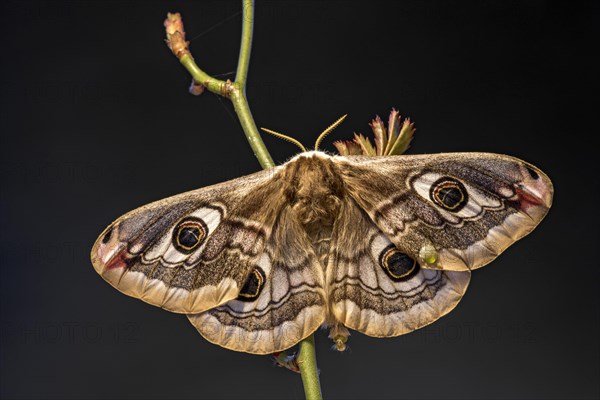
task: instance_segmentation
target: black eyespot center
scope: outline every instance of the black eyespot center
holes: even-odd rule
[[[462,183],[456,179],[451,177],[442,177],[431,185],[430,194],[430,198],[435,204],[448,211],[457,212],[461,210],[468,202],[468,194],[466,189]]]
[[[112,225],[104,235],[102,239],[102,243],[104,244],[108,243],[112,235],[114,227]]]
[[[419,271],[420,267],[418,263],[413,258],[397,249],[394,245],[390,245],[381,252],[380,259],[380,265],[389,277],[394,281],[398,282],[407,280],[411,278]]]
[[[252,301],[256,300],[259,296],[265,284],[265,280],[266,280],[264,271],[260,267],[256,267],[252,272],[245,283],[239,294],[237,299],[243,301]]]
[[[208,229],[202,220],[195,218],[188,218],[177,225],[173,232],[173,244],[178,250],[184,253],[189,253],[195,249],[205,241]]]
[[[534,169],[529,166],[525,166],[525,167],[527,171],[531,177],[531,178],[535,180],[539,179],[539,175]]]

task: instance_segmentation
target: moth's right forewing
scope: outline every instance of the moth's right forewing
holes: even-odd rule
[[[447,153],[426,155],[378,157],[336,157],[339,172],[344,182],[347,192],[399,249],[421,262],[424,268],[463,271],[471,270],[486,265],[513,243],[532,231],[546,215],[552,203],[553,189],[550,179],[539,169],[528,163],[510,156],[487,153]]]

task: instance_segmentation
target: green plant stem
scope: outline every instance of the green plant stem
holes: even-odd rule
[[[208,74],[198,67],[191,55],[185,53],[180,59],[181,64],[186,68],[192,77],[196,82],[201,84],[207,88],[210,92],[224,96],[224,93],[227,82],[214,78]]]
[[[298,362],[305,392],[305,398],[308,400],[321,400],[322,396],[316,361],[316,355],[313,335],[311,335],[300,342],[300,351],[298,357]]]
[[[179,60],[188,71],[196,82],[201,84],[214,93],[228,98],[231,100],[247,139],[253,151],[261,166],[265,169],[273,167],[274,163],[259,133],[251,113],[245,93],[245,88],[249,65],[253,28],[254,3],[253,0],[243,0],[243,20],[241,44],[235,82],[224,81],[214,78],[198,67],[191,55],[187,54],[183,55]]]
[[[259,133],[251,113],[245,93],[251,50],[254,16],[254,0],[242,0],[243,19],[241,43],[235,82],[223,81],[211,76],[198,67],[191,55],[185,54],[179,60],[196,82],[201,84],[212,93],[226,97],[231,100],[247,139],[254,153],[263,169],[273,168],[274,163]],[[306,400],[322,400],[320,384],[318,375],[313,334],[301,341],[298,362],[305,392]]]
[[[258,131],[250,110],[245,94],[244,88],[240,88],[236,82],[236,84],[229,97],[233,104],[236,113],[244,130],[247,139],[254,153],[263,169],[267,169],[273,167],[274,163]]]
[[[240,84],[245,89],[247,79],[252,43],[254,19],[254,0],[242,0],[243,11],[242,18],[243,18],[241,43],[235,82]]]

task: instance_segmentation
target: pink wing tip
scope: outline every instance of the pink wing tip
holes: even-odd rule
[[[541,206],[547,209],[551,207],[553,196],[553,187],[549,178],[542,172],[530,166],[523,165],[521,168],[521,173],[523,177],[523,181],[516,190],[520,204],[520,208],[526,211],[529,207]]]

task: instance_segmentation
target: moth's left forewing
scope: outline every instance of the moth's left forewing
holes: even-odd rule
[[[552,203],[553,189],[551,181],[541,170],[526,162],[509,156],[486,153],[449,153],[447,154],[381,157],[336,157],[338,169],[349,194],[396,246],[419,261],[424,268],[463,271],[478,268],[490,262],[509,246],[533,230],[547,213]]]
[[[214,307],[236,297],[256,264],[273,223],[282,199],[279,192],[277,169],[257,173],[220,184],[185,193],[152,203],[129,212],[111,224],[99,237],[92,248],[91,257],[95,270],[107,281],[121,292],[174,312],[185,313],[200,312]],[[267,201],[273,206],[268,211],[261,210]]]

